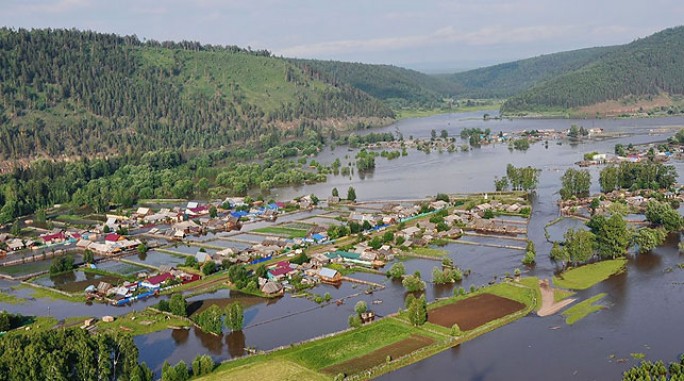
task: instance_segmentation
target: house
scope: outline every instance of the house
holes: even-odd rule
[[[342,275],[336,270],[324,267],[319,270],[318,274],[321,282],[332,284],[339,284],[342,279]]]
[[[371,267],[373,266],[372,262],[363,260],[361,258],[361,254],[357,253],[343,251],[330,252],[325,255],[334,263],[345,263],[354,265],[358,265],[366,267]]]
[[[105,241],[108,242],[116,242],[125,239],[124,237],[118,234],[114,233],[108,233],[105,237]]]
[[[201,230],[201,226],[190,220],[189,221],[185,221],[177,223],[173,225],[172,224],[172,229],[176,230],[177,231],[181,231],[187,234],[195,233],[200,231]]]
[[[144,207],[139,207],[134,214],[140,218],[141,217],[147,216],[152,214],[152,212],[150,208]]]
[[[316,266],[322,266],[326,265],[330,263],[330,259],[326,255],[321,253],[316,253],[318,254],[314,254],[311,258],[310,263]]]
[[[440,210],[446,208],[448,205],[448,203],[442,200],[436,200],[438,201],[431,202],[429,206],[432,208],[436,210]]]
[[[261,291],[265,294],[269,296],[273,296],[280,295],[284,294],[284,290],[283,286],[279,282],[273,281],[268,281],[261,287]]]
[[[52,233],[44,234],[40,236],[43,241],[45,245],[51,245],[63,243],[66,239],[67,238],[64,232],[60,231],[56,233]]]
[[[169,280],[169,279],[173,279],[173,275],[172,274],[167,272],[167,273],[158,274],[158,275],[149,278],[145,280],[139,284],[143,287],[150,288],[157,288],[161,287],[161,284]]]
[[[212,260],[212,257],[207,253],[202,251],[198,251],[195,256],[195,258],[199,264],[203,264]]]
[[[25,246],[21,239],[17,238],[13,238],[15,239],[8,240],[6,243],[7,248],[11,251],[15,251],[23,249]]]
[[[398,216],[394,215],[387,215],[389,216],[384,216],[382,219],[382,223],[385,225],[396,224],[399,220]]]
[[[157,224],[165,222],[170,217],[166,214],[162,213],[158,213],[156,214],[146,215],[142,217],[144,223],[151,224]]]
[[[415,226],[412,226],[401,230],[401,233],[404,237],[406,239],[412,238],[422,231],[421,230],[421,229]]]
[[[216,252],[217,255],[225,257],[233,256],[235,254],[235,250],[232,248],[227,248]]]
[[[281,261],[276,264],[273,268],[269,269],[267,275],[270,280],[279,280],[290,276],[290,274],[296,271],[297,264],[292,264],[288,261]]]

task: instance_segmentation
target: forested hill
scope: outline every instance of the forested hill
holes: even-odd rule
[[[326,75],[271,55],[266,51],[254,51],[231,47],[219,47],[190,42],[171,43],[143,42],[134,37],[69,30],[18,30],[0,29],[0,160],[43,156],[56,157],[139,152],[167,148],[214,148],[236,143],[252,143],[269,148],[285,138],[303,134],[303,127],[322,130],[326,121],[354,121],[393,116],[393,112],[384,103],[343,82],[329,83]]]
[[[670,107],[675,99],[684,94],[684,26],[664,30],[653,35],[622,46],[601,57],[592,64],[548,80],[507,100],[502,107],[502,112],[508,114],[558,110],[577,109],[594,104],[595,108],[584,108],[586,112],[607,112],[632,101],[634,107],[642,108],[640,102],[646,106]],[[603,110],[596,104],[606,102]],[[616,101],[613,106],[608,101]]]
[[[433,107],[440,102],[443,96],[451,92],[450,84],[442,79],[416,71],[389,65],[377,65],[336,61],[308,60],[294,59],[290,60],[304,68],[309,67],[321,73],[325,73],[332,83],[347,83],[389,104],[394,108],[406,106],[414,106]]]
[[[543,81],[583,67],[594,62],[617,49],[617,47],[598,47],[551,54],[458,73],[439,76],[445,81],[450,82],[451,92],[461,98],[507,98],[530,88],[536,84]]]

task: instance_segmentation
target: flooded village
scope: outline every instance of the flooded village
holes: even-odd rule
[[[48,212],[47,221],[23,220],[18,234],[3,234],[0,255],[0,309],[53,319],[50,324],[82,325],[90,330],[116,330],[133,333],[142,358],[158,375],[163,363],[190,362],[199,354],[209,354],[216,362],[238,359],[224,364],[238,377],[251,369],[241,367],[240,358],[259,355],[276,362],[290,362],[320,350],[328,360],[319,364],[299,363],[329,377],[411,379],[461,372],[467,380],[487,371],[500,377],[515,369],[520,378],[574,379],[579,363],[591,362],[590,373],[582,373],[581,378],[613,378],[635,361],[630,352],[669,358],[676,352],[674,342],[649,340],[677,327],[670,318],[649,316],[649,328],[624,338],[620,333],[639,325],[651,309],[667,308],[672,317],[682,308],[679,233],[669,233],[666,240],[649,254],[629,256],[622,271],[587,290],[563,288],[554,277],[564,268],[548,258],[555,242],[562,242],[567,229],[586,229],[585,222],[595,214],[625,205],[628,226],[644,227],[646,207],[651,199],[672,204],[682,201],[679,153],[666,150],[665,143],[684,123],[681,118],[592,121],[585,138],[572,139],[570,126],[584,121],[546,120],[487,120],[479,113],[445,115],[398,122],[384,130],[412,138],[402,142],[382,142],[362,148],[372,151],[407,150],[407,154],[382,161],[370,172],[328,177],[328,182],[273,190],[265,197],[228,197],[218,200],[148,200],[130,209],[103,214],[79,214],[57,207]],[[600,171],[607,166],[644,161],[651,155],[677,169],[672,189],[600,191]],[[244,329],[210,332],[199,325],[198,317],[216,306],[222,310],[236,301],[244,308]],[[589,196],[560,200],[561,176],[568,168],[587,168],[593,179]],[[536,184],[528,189],[497,189],[496,181],[507,175],[507,162],[518,168],[536,167]],[[605,292],[600,309],[575,324],[566,324],[562,310]],[[428,303],[427,330],[408,323],[409,298],[419,300],[422,294]],[[522,370],[514,364],[529,356],[540,356],[551,351],[571,360]],[[319,347],[343,348],[358,337],[378,341],[354,354],[329,354]],[[165,311],[175,295],[182,295],[187,305],[187,317]],[[329,164],[351,151],[328,147],[315,160]],[[507,353],[489,369],[477,352]],[[531,145],[523,150],[511,142],[523,138]],[[65,262],[77,266],[69,272],[54,268]],[[618,329],[610,324],[617,318],[624,326]],[[437,137],[430,131],[443,131],[447,137]],[[358,317],[363,325],[357,329],[352,323]],[[623,153],[614,147],[633,145]],[[526,263],[530,251],[537,257]],[[656,289],[666,296],[654,297]]]

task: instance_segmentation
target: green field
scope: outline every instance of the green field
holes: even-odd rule
[[[583,290],[588,288],[607,279],[611,276],[623,272],[627,262],[627,259],[617,259],[613,260],[608,260],[578,267],[565,271],[558,276],[554,276],[553,281],[554,286],[575,290]]]
[[[562,315],[566,317],[566,324],[571,325],[584,318],[590,314],[598,311],[605,308],[604,306],[594,304],[606,296],[606,293],[602,293],[581,302],[573,306],[562,313]]]
[[[285,364],[288,372],[292,372],[294,376],[301,374],[304,380],[312,380],[327,379],[329,378],[316,372],[324,368],[355,358],[360,357],[386,346],[400,341],[416,333],[416,329],[396,319],[388,318],[330,338],[315,341],[278,351],[228,362],[221,365],[213,374],[201,379],[203,380],[238,379],[256,379],[258,378],[241,378],[255,371],[264,371],[258,379],[290,380],[290,374],[273,373],[273,377],[267,377],[272,368],[272,364],[281,362]]]
[[[436,257],[443,257],[448,254],[447,250],[427,247],[414,247],[409,252],[405,252],[405,254],[410,255],[413,253],[417,255],[423,256]]]
[[[141,335],[168,329],[171,327],[189,327],[192,325],[188,320],[177,317],[171,317],[168,315],[148,309],[142,311],[134,312],[118,317],[112,322],[108,323],[106,322],[98,321],[97,326],[100,331],[109,331],[113,333],[118,332],[127,332],[133,335]]]
[[[287,356],[288,358],[309,368],[317,370],[354,358],[359,357],[390,344],[403,340],[414,333],[414,329],[393,319],[385,319],[375,324],[368,325],[330,339],[312,343],[303,347]]]
[[[457,341],[450,335],[450,330],[427,322],[424,327],[414,327],[409,324],[405,316],[394,318],[389,317],[361,327],[335,336],[293,346],[278,351],[248,357],[226,362],[219,366],[215,372],[200,380],[221,380],[225,379],[248,380],[314,380],[331,379],[322,373],[335,365],[350,366],[353,370],[357,366],[365,367],[375,362],[366,360],[374,356],[384,355],[383,350],[389,350],[394,343],[398,346],[405,345],[405,339],[420,337],[432,339],[437,344],[425,348],[426,350],[385,367],[364,369],[360,371],[363,379],[367,379],[366,370],[372,370],[372,377],[376,377],[387,372],[423,359],[446,349],[460,342],[464,342],[509,323],[523,316],[525,312],[534,309],[540,300],[540,296],[537,278],[525,278],[519,283],[509,282],[486,287],[468,295],[439,301],[428,306],[428,310],[485,292],[515,300],[525,304],[527,309],[491,322],[480,328],[472,330]],[[347,362],[357,359],[362,361],[351,365]]]
[[[259,233],[270,234],[292,238],[305,238],[307,234],[307,230],[295,229],[283,227],[271,226],[273,227],[267,227],[253,230],[253,232]]]
[[[262,361],[254,363],[250,363],[231,369],[229,375],[222,371],[215,372],[200,379],[207,381],[229,380],[252,381],[274,380],[293,381],[310,381],[329,380],[329,378],[306,368],[294,362],[280,358],[269,361]]]

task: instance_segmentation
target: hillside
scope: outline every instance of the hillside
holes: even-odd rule
[[[517,94],[530,88],[540,82],[576,70],[594,62],[617,49],[616,47],[597,47],[545,55],[449,75],[442,75],[438,77],[449,83],[451,93],[460,98],[506,98]]]
[[[430,106],[439,102],[443,96],[450,92],[449,83],[439,78],[416,71],[389,65],[379,65],[334,61],[310,60],[290,60],[302,67],[308,67],[325,74],[332,83],[347,83],[358,89],[395,107],[408,106]]]
[[[303,70],[289,61],[271,56],[268,51],[250,51],[234,47],[219,47],[190,42],[173,43],[141,42],[134,37],[69,30],[18,30],[0,29],[0,160],[41,157],[65,157],[99,154],[118,154],[168,148],[214,148],[236,143],[253,143],[268,148],[283,138],[303,133],[299,126],[304,123],[311,128],[322,129],[330,119],[349,124],[393,116],[393,112],[382,102],[347,84],[325,82],[326,77],[312,70]]]
[[[681,104],[681,96],[684,92],[684,27],[678,27],[665,30],[622,46],[581,68],[550,79],[507,100],[500,109],[506,114],[521,114],[531,112],[570,110],[575,114],[590,116],[628,112],[633,113],[655,108],[660,110]],[[681,112],[678,110],[669,109],[673,112]]]

